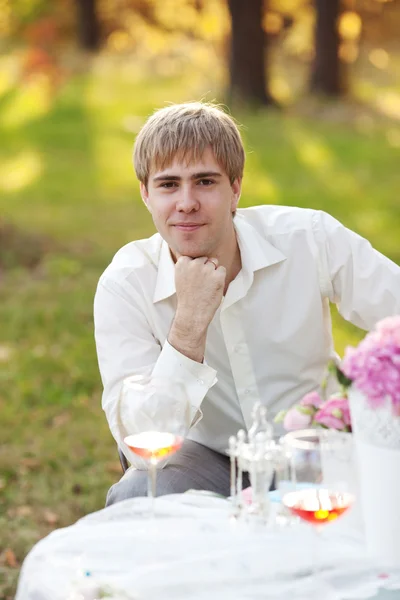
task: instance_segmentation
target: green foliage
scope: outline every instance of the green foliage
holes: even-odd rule
[[[13,20],[17,26],[21,28],[46,14],[49,10],[51,6],[51,0],[12,0],[11,4]]]

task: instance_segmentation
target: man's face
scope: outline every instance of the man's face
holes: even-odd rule
[[[216,161],[211,149],[207,149],[198,162],[190,164],[176,158],[170,166],[161,171],[151,171],[147,187],[141,184],[142,197],[152,215],[155,226],[167,243],[177,259],[181,255],[193,258],[201,256],[220,256],[232,240],[233,229],[232,214],[236,209],[240,196],[241,180],[237,179],[231,184],[227,175]]]

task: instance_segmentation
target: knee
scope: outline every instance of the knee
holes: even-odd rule
[[[124,500],[147,495],[147,471],[137,470],[131,467],[118,482],[111,487],[108,492],[106,502],[106,507]]]

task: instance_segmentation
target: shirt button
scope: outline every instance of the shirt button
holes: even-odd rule
[[[197,383],[200,385],[204,385],[204,381],[201,379],[197,379]]]
[[[251,390],[250,388],[246,388],[245,390],[245,394],[247,395],[251,394]]]

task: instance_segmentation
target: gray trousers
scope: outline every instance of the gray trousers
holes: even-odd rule
[[[157,472],[157,496],[176,493],[183,493],[190,489],[213,491],[224,496],[230,496],[230,460],[228,456],[219,453],[196,442],[186,439],[181,448],[169,460],[168,464]],[[119,481],[111,487],[107,495],[106,506],[110,505],[129,498],[147,495],[147,471],[139,470],[130,467]],[[248,477],[244,473],[243,487],[250,485]]]

